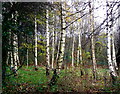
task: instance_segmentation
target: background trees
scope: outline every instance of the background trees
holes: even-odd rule
[[[104,68],[109,67],[110,73],[113,73],[112,76],[117,76],[118,67],[120,67],[115,63],[119,63],[119,46],[115,45],[117,44],[119,45],[119,38],[117,39],[114,38],[118,26],[115,24],[119,16],[117,11],[120,7],[116,7],[119,3],[109,3],[109,7],[107,4],[106,18],[100,23],[95,19],[94,11],[101,7],[92,5],[92,1],[78,2],[73,1],[69,2],[36,2],[32,3],[24,2],[4,2],[2,9],[3,20],[2,29],[3,27],[2,36],[3,40],[2,44],[3,57],[2,61],[3,71],[3,79],[9,75],[11,75],[12,71],[6,72],[7,69],[10,69],[10,67],[14,67],[17,72],[23,66],[30,66],[35,65],[35,70],[39,70],[39,67],[46,67],[46,73],[51,74],[47,69],[49,69],[52,73],[51,68],[54,72],[51,79],[52,83],[57,82],[58,76],[62,69],[66,68],[67,69],[71,69],[73,65],[76,70],[79,66],[81,75],[87,75],[86,69],[93,67],[93,73],[92,80],[97,79],[97,73],[100,74],[96,70],[97,65]],[[107,28],[107,30],[104,29]],[[116,44],[113,43],[116,42]],[[114,35],[113,33],[114,30]]]

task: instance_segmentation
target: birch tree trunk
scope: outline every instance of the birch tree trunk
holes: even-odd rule
[[[65,39],[66,33],[65,29],[64,29],[66,25],[65,22],[65,11],[62,9],[65,9],[65,2],[61,4],[61,33],[60,42],[60,46],[58,58],[57,64],[59,71],[60,71],[62,67],[64,54],[65,44]]]
[[[74,67],[74,49],[75,41],[74,30],[73,32],[73,37],[72,50],[72,67]]]
[[[28,47],[27,45],[26,50],[26,57],[27,69],[29,65],[28,60],[29,55],[28,57],[28,50],[29,52]],[[26,34],[26,42],[28,46],[28,39]]]
[[[10,56],[11,68],[14,67],[13,62],[13,57],[12,52],[10,52]]]
[[[12,35],[13,39],[13,57],[14,59],[13,60],[15,69],[17,70],[17,67],[19,63],[18,50],[18,38],[17,34],[13,33],[13,37]],[[16,25],[17,19],[17,14],[18,16],[17,11],[15,11],[15,16],[14,14],[15,18],[15,21],[14,19],[15,23]]]
[[[112,58],[113,64],[115,68],[116,71],[118,71],[118,68],[116,60],[116,55],[115,44],[115,40],[114,42],[115,38],[115,33],[117,28],[117,24],[113,24],[113,20],[111,23],[112,23],[111,32],[112,30],[111,36],[112,40],[111,44],[112,42]],[[114,16],[115,16],[112,12],[111,17],[112,20]]]
[[[10,32],[10,40],[11,38],[10,42],[11,46],[10,56],[11,68],[14,67],[13,60],[13,37],[11,31]]]
[[[111,56],[112,58],[111,53],[111,49],[112,51],[111,46],[111,24],[110,19],[111,17],[109,13],[108,15],[109,10],[108,12],[108,8],[110,11],[108,2],[106,2],[107,6],[106,4],[107,14],[107,26],[106,24],[107,28],[106,26],[107,38],[107,57],[109,69],[111,77],[114,83],[115,79],[116,76],[117,78],[117,73],[116,73],[112,60]]]
[[[49,17],[49,12],[47,8],[46,13],[46,19],[47,17],[46,22],[46,38],[47,44],[46,45],[47,49],[45,50],[47,50],[46,57],[47,66],[49,69],[50,65],[50,47],[49,49],[50,45],[50,41],[49,36],[50,38],[49,34],[50,36],[49,31],[49,21],[48,23]]]
[[[82,65],[82,55],[81,42],[81,28],[80,30],[81,24],[80,23],[82,22],[78,22],[78,35],[79,39],[78,37],[78,42],[77,55],[77,61],[78,65],[80,62]]]
[[[93,76],[95,81],[96,81],[97,71],[97,67],[95,55],[95,49],[94,36],[94,15],[93,17],[94,13],[94,10],[92,13],[92,9],[94,9],[94,2],[90,2],[92,1],[90,0],[89,6],[90,10],[89,9],[90,13],[90,30],[92,34],[91,35],[91,45],[92,55],[93,69]],[[93,5],[90,4],[93,3]]]
[[[116,55],[115,50],[114,37],[114,31],[111,36],[112,40],[112,57],[113,65],[115,66],[115,70],[118,71],[118,67],[116,61]]]
[[[111,38],[109,29],[107,29],[107,56],[108,62],[110,73],[111,75],[116,77],[117,75],[115,71],[114,64],[113,66],[111,55]]]
[[[35,16],[35,67],[36,69],[38,64],[37,61],[37,20]]]
[[[7,53],[6,65],[7,64],[8,65],[10,54],[9,50]]]
[[[55,15],[53,13],[53,30],[52,34],[53,38],[52,45],[52,68],[54,68],[54,63],[55,55],[54,57],[55,51],[55,34],[54,23]]]
[[[13,43],[14,47],[14,65],[16,70],[17,70],[18,62],[19,62],[18,53],[18,41],[17,43],[18,38],[16,34],[13,35],[13,41],[14,39]]]

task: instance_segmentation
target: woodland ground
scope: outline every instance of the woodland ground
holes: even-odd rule
[[[56,84],[50,87],[48,84],[50,81],[50,80],[52,77],[53,72],[51,70],[50,76],[46,77],[46,74],[45,67],[39,67],[39,70],[37,71],[35,71],[33,66],[29,66],[28,68],[25,66],[18,71],[18,75],[14,77],[13,75],[6,78],[6,86],[3,86],[3,94],[7,94],[22,93],[30,93],[34,94],[34,93],[38,94],[38,92],[44,92],[44,94],[46,94],[46,92],[58,92],[56,93],[63,92],[78,92],[87,93],[100,92],[98,93],[106,92],[113,93],[111,92],[116,92],[116,94],[118,94],[120,91],[120,78],[118,78],[116,83],[114,84],[116,85],[112,85],[111,80],[111,79],[108,73],[108,69],[104,69],[100,67],[98,69],[98,75],[96,83],[95,84],[92,76],[92,72],[91,68],[88,68],[84,69],[84,73],[86,74],[81,76],[80,68],[77,68],[79,67],[72,69],[72,68],[65,70],[67,69],[62,70],[59,76],[58,80]],[[8,72],[10,72],[9,68],[7,71]]]

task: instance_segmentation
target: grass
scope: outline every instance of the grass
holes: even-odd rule
[[[35,71],[33,66],[29,66],[28,68],[24,66],[18,71],[18,76],[16,76],[14,77],[13,75],[9,77],[6,79],[7,85],[3,87],[3,93],[5,94],[9,94],[17,92],[22,92],[20,93],[27,92],[25,93],[32,92],[92,92],[90,93],[97,92],[119,92],[120,86],[120,78],[118,78],[116,85],[112,86],[111,85],[111,80],[108,71],[108,69],[104,69],[100,68],[98,70],[98,79],[95,84],[92,75],[92,70],[89,68],[84,69],[85,73],[83,76],[81,76],[80,71],[80,69],[78,68],[73,69],[71,68],[67,70],[62,70],[59,76],[57,83],[53,86],[52,87],[48,86],[48,82],[49,84],[51,77],[52,79],[52,73],[51,71],[50,76],[46,77],[45,67],[39,67],[38,71]],[[106,83],[104,80],[104,76],[107,78]],[[10,71],[8,68],[7,72],[10,73]]]

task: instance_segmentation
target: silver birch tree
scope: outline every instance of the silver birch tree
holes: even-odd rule
[[[54,23],[55,15],[53,13],[53,25],[52,38],[53,38],[52,41],[52,68],[54,68],[54,64],[55,56],[55,30],[54,25],[55,21]]]
[[[38,64],[37,61],[37,20],[35,15],[35,67],[36,69]]]
[[[107,57],[108,63],[110,74],[112,78],[112,81],[114,77],[117,77],[117,72],[116,74],[115,68],[113,64],[112,60],[111,56],[112,58],[111,53],[111,49],[112,51],[111,46],[111,24],[110,20],[111,16],[109,13],[108,8],[110,11],[109,6],[109,5],[108,1],[106,2],[107,6],[106,4],[107,16],[106,14],[107,18],[107,26],[106,24],[107,28],[106,26],[107,38]]]
[[[46,59],[48,69],[50,66],[50,47],[49,49],[50,45],[50,41],[49,37],[50,39],[49,26],[49,21],[48,23],[49,17],[49,11],[50,10],[46,9],[46,43],[47,41],[46,48],[47,46],[46,51]],[[48,7],[47,6],[47,8],[48,8]]]
[[[90,10],[89,8],[90,16],[90,30],[92,34],[91,35],[91,44],[92,56],[93,70],[93,76],[95,81],[96,81],[97,69],[97,67],[95,55],[95,49],[94,36],[94,11],[92,13],[92,10],[94,10],[94,6],[94,2],[91,2],[91,0],[89,0],[90,2],[89,1],[89,6]],[[92,4],[91,5],[91,3],[92,3]]]
[[[81,22],[77,22],[78,28],[78,42],[77,55],[77,63],[81,63],[82,65],[82,55],[81,42],[81,28],[79,28],[83,26],[81,26]],[[81,20],[82,22],[82,19]]]
[[[59,55],[58,56],[57,66],[59,70],[60,71],[62,67],[64,54],[65,44],[65,38],[66,34],[65,27],[66,26],[65,19],[65,11],[62,9],[65,9],[65,2],[64,2],[62,3],[61,4],[61,30],[60,43]]]
[[[112,34],[111,33],[112,43],[112,57],[113,65],[114,65],[116,70],[118,71],[118,67],[116,61],[116,56],[115,49],[114,36],[114,30]]]
[[[17,67],[19,63],[18,50],[18,38],[17,34],[13,33],[13,37],[12,35],[13,39],[13,60],[15,69],[17,70]],[[16,25],[17,19],[18,14],[17,11],[15,11],[15,15],[11,15],[14,16],[15,16],[15,20],[14,21]],[[12,18],[13,18],[13,17],[12,16]]]
[[[75,46],[74,48],[75,44],[75,39],[74,30],[71,30],[74,32],[72,32],[73,34],[72,48],[72,67],[74,67],[74,52]],[[73,25],[72,24],[72,26],[73,26]]]

